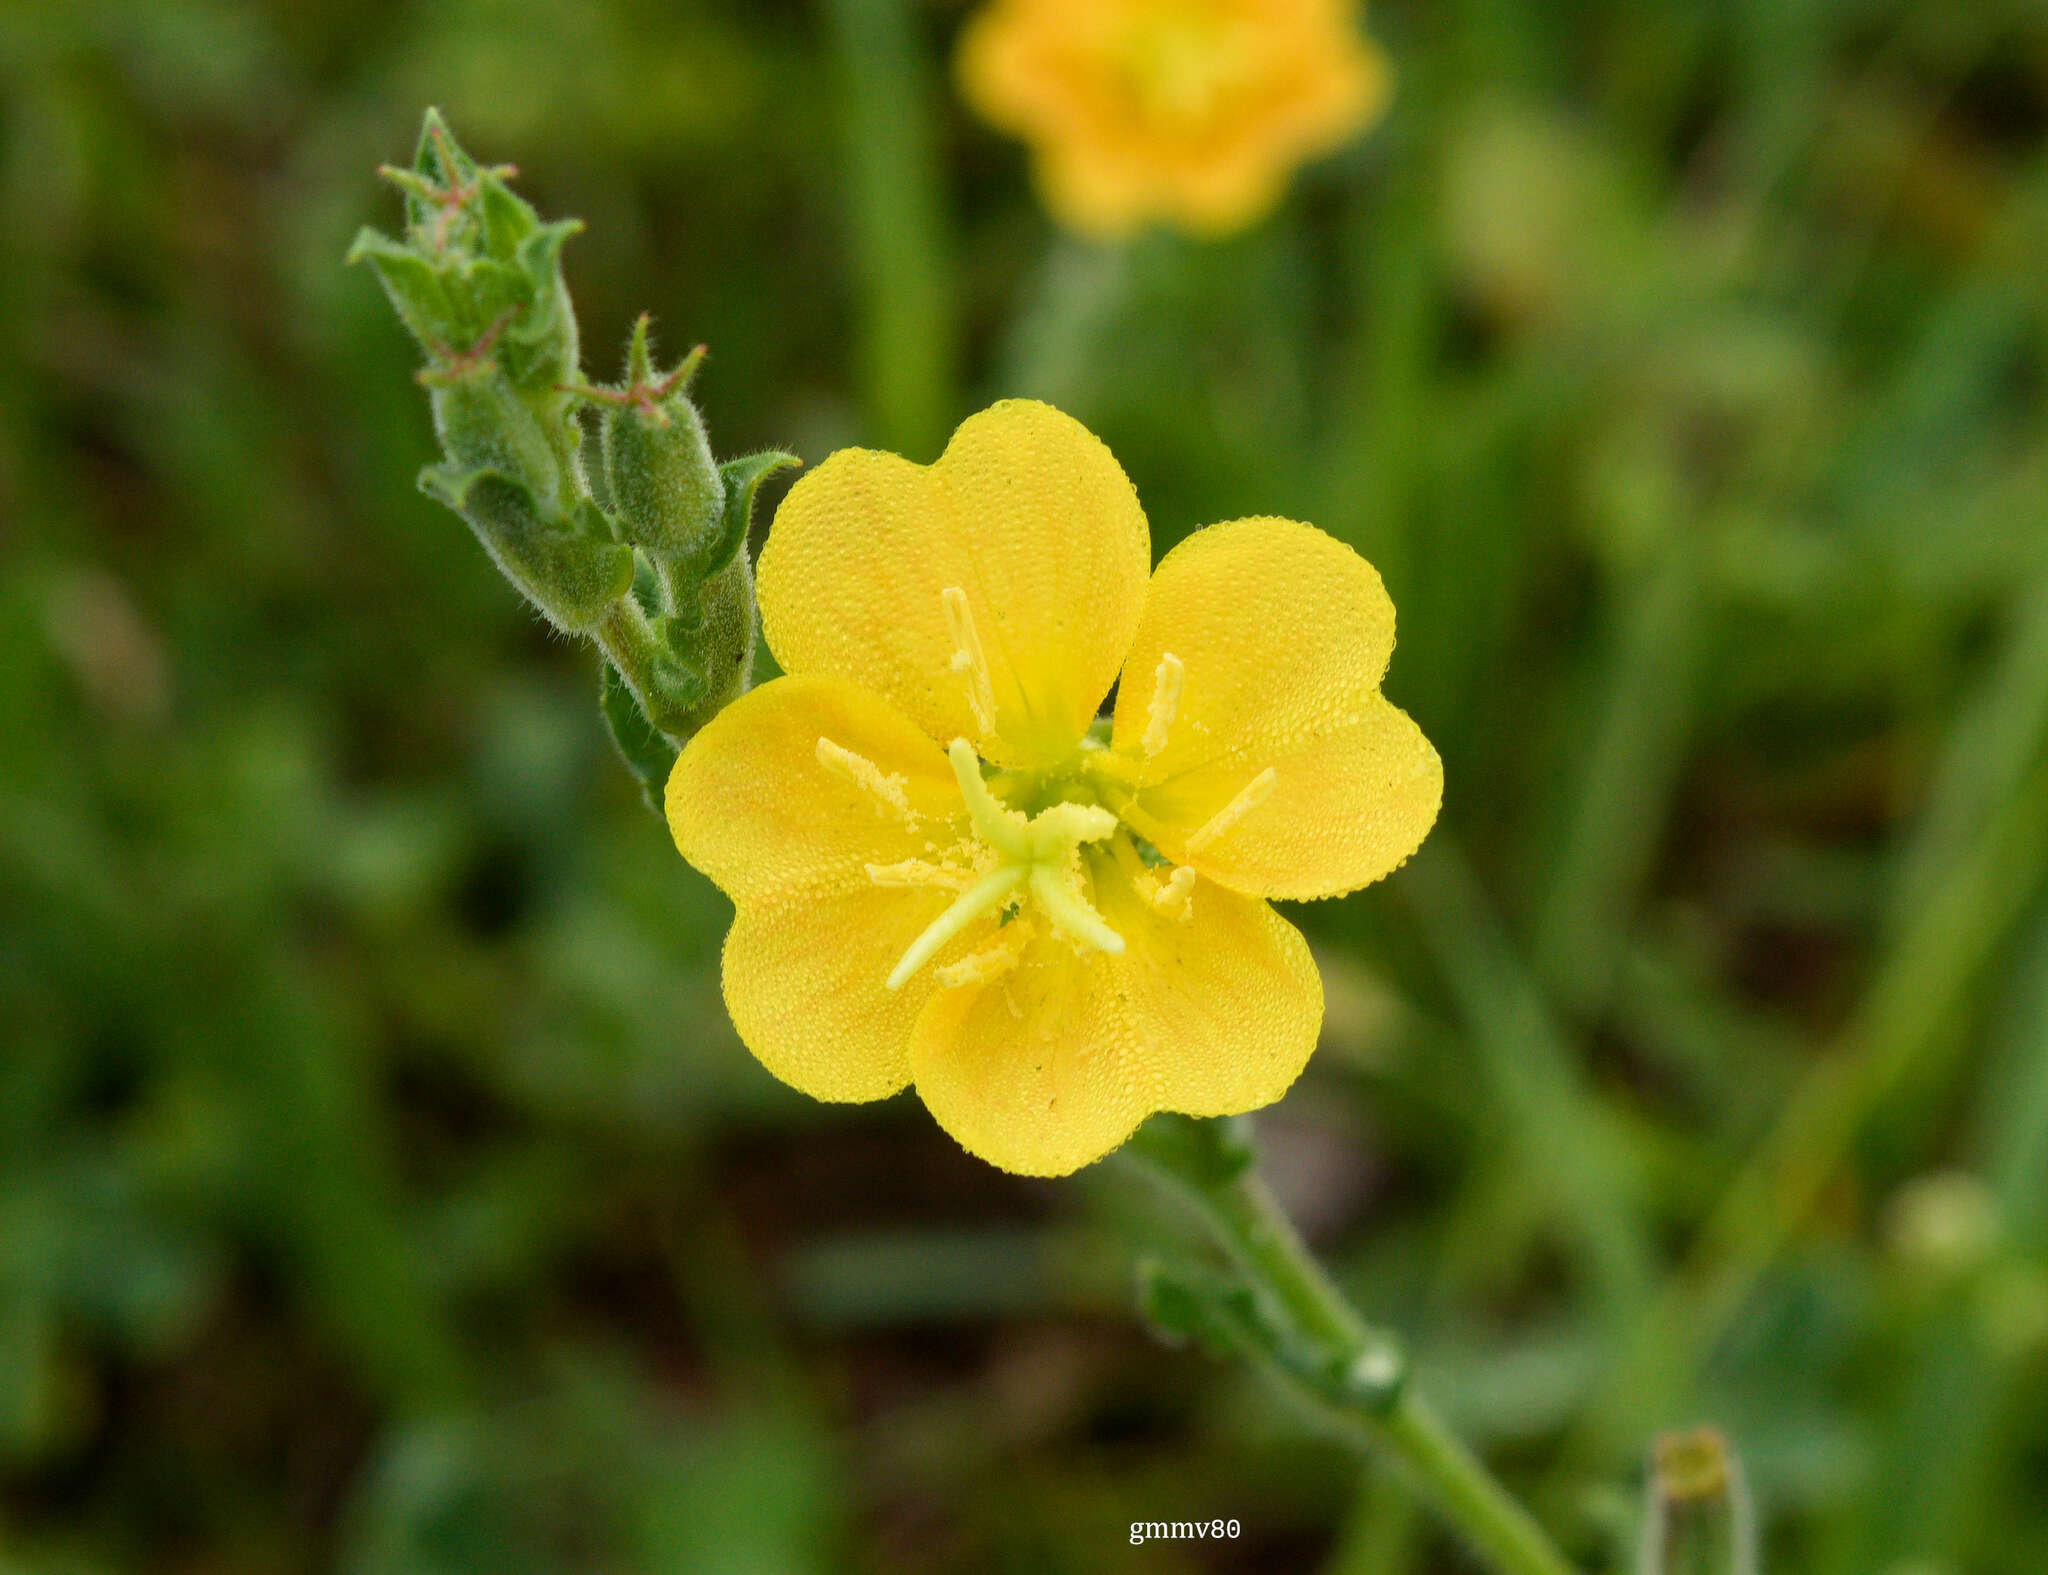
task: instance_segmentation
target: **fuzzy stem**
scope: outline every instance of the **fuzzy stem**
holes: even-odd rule
[[[1247,1151],[1233,1163],[1225,1144],[1242,1139],[1209,1138],[1220,1123],[1181,1121],[1162,1134],[1148,1126],[1125,1151],[1193,1208],[1249,1286],[1279,1307],[1296,1334],[1327,1354],[1331,1369],[1346,1372],[1372,1362],[1395,1361],[1396,1342],[1371,1328],[1333,1283],[1253,1168]],[[1307,1381],[1293,1364],[1278,1363],[1271,1368],[1314,1407],[1344,1423],[1346,1432],[1384,1451],[1467,1544],[1502,1575],[1576,1575],[1572,1567],[1531,1517],[1408,1383],[1393,1390],[1390,1403],[1367,1395],[1348,1402]]]

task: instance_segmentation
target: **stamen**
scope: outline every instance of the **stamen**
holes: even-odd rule
[[[865,871],[871,882],[877,886],[893,888],[934,888],[964,890],[973,880],[973,872],[923,860],[909,859],[891,865],[865,864]]]
[[[875,763],[821,736],[816,747],[817,758],[823,767],[864,791],[878,801],[878,808],[891,810],[909,825],[915,825],[918,818],[907,797],[907,778],[900,774],[885,773]]]
[[[1038,863],[1030,867],[1030,886],[1032,894],[1056,926],[1071,936],[1112,955],[1122,954],[1125,942],[1086,901],[1067,872],[1050,864]]]
[[[1015,967],[1034,932],[1029,920],[1019,917],[1012,920],[1004,929],[1000,937],[988,946],[964,958],[936,970],[936,976],[943,987],[951,988],[988,983]]]
[[[1185,680],[1185,666],[1178,658],[1169,652],[1163,654],[1155,670],[1154,690],[1149,705],[1147,726],[1142,739],[1143,758],[1151,759],[1166,748],[1170,731],[1177,714]]]
[[[985,735],[995,730],[995,705],[991,675],[966,593],[956,586],[942,590],[942,605],[955,648],[950,664],[953,670],[967,674],[967,697],[977,725]]]
[[[886,979],[886,987],[893,991],[899,988],[952,939],[976,919],[1005,903],[1027,878],[1027,866],[1005,865],[976,881],[916,938]]]
[[[1191,866],[1183,865],[1174,868],[1170,876],[1163,880],[1151,873],[1142,884],[1134,883],[1145,901],[1158,912],[1184,922],[1192,917],[1192,897],[1197,875]]]
[[[1186,850],[1191,856],[1232,829],[1249,814],[1270,798],[1277,784],[1275,768],[1269,766],[1252,779],[1235,797],[1187,839]]]

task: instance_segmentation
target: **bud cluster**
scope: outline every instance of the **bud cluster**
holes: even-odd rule
[[[421,488],[464,518],[506,578],[559,630],[593,637],[606,655],[602,708],[629,766],[656,791],[680,744],[747,687],[756,625],[751,570],[745,547],[754,494],[762,477],[797,460],[780,452],[717,463],[687,389],[703,349],[664,374],[654,368],[644,316],[633,332],[623,384],[603,387],[582,380],[576,319],[559,263],[563,244],[582,227],[578,221],[546,222],[506,184],[513,169],[479,165],[459,147],[436,112],[428,111],[413,167],[381,171],[404,195],[407,228],[398,241],[365,229],[349,255],[368,262],[428,360],[418,379],[427,389],[444,460],[421,473]]]

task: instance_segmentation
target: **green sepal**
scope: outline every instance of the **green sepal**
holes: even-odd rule
[[[663,796],[666,782],[680,753],[674,742],[650,723],[616,667],[606,660],[602,665],[603,672],[600,709],[619,754],[641,787],[648,806],[658,814],[663,813]]]
[[[631,549],[601,536],[602,516],[587,504],[570,523],[550,512],[523,481],[494,469],[458,470],[440,465],[421,472],[420,489],[464,517],[498,567],[554,625],[568,632],[588,632],[633,585],[634,561]]]
[[[415,145],[413,172],[424,179],[444,187],[467,184],[475,178],[479,167],[456,140],[438,109],[430,106],[423,113],[420,133]],[[415,189],[402,184],[409,227],[417,229],[427,227],[435,218],[435,209]]]
[[[745,691],[751,675],[756,619],[750,566],[743,555],[696,591],[697,616],[672,615],[655,620],[656,633],[671,659],[689,674],[695,689],[675,696],[683,718],[679,737],[688,737],[709,718]]]
[[[423,347],[447,347],[462,341],[469,332],[470,312],[456,307],[440,270],[409,248],[365,226],[350,247],[347,262],[368,261],[401,321]]]
[[[583,221],[570,219],[541,226],[517,246],[517,263],[529,292],[530,307],[515,320],[509,333],[508,374],[529,395],[544,395],[564,409],[569,401],[565,388],[575,380],[580,359],[579,335],[573,309],[560,268],[560,255],[567,240],[583,231]]]
[[[703,562],[706,575],[718,573],[740,553],[750,532],[753,506],[759,487],[767,477],[785,469],[802,467],[799,457],[783,451],[771,450],[726,460],[719,468],[724,485],[724,508],[719,530],[706,552]]]

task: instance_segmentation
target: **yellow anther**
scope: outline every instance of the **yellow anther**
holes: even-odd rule
[[[871,882],[878,886],[896,888],[936,888],[962,891],[974,879],[974,872],[923,860],[911,859],[888,865],[866,864],[865,871]]]
[[[892,811],[908,824],[914,825],[918,818],[907,797],[907,778],[899,774],[885,773],[875,763],[821,736],[816,747],[817,758],[823,767],[866,792],[877,801],[878,810]]]
[[[1149,704],[1147,725],[1142,740],[1143,758],[1150,759],[1165,749],[1171,728],[1178,712],[1185,679],[1185,667],[1181,660],[1169,652],[1163,654],[1155,670],[1154,690]]]
[[[947,888],[959,895],[910,945],[886,980],[888,989],[898,989],[969,927],[1028,902],[1071,941],[1115,954],[1123,951],[1124,941],[1093,908],[1083,892],[1080,847],[1112,836],[1119,822],[1103,805],[1064,801],[1030,817],[998,799],[968,739],[952,741],[948,753],[972,830],[974,870],[914,859],[891,865],[866,865],[869,878],[877,884]],[[1015,962],[987,949],[948,965],[938,976],[942,983],[974,982],[993,977]],[[1022,929],[999,940],[1021,948]],[[1013,911],[1006,928],[1020,924],[1021,913]]]
[[[958,587],[942,589],[942,603],[950,635],[955,647],[950,664],[953,670],[966,675],[968,701],[977,725],[984,734],[992,734],[995,728],[995,704],[991,674],[965,591]]]
[[[1001,976],[1016,966],[1034,933],[1033,928],[1027,919],[1017,917],[1004,927],[996,941],[964,958],[936,970],[936,976],[941,985],[948,988],[985,984]]]
[[[1166,916],[1183,921],[1192,919],[1192,900],[1197,873],[1189,866],[1183,865],[1174,868],[1170,876],[1162,880],[1157,874],[1148,873],[1145,878],[1133,884],[1150,907]]]
[[[1252,779],[1235,797],[1187,839],[1186,849],[1189,854],[1195,854],[1231,830],[1249,814],[1270,798],[1277,784],[1277,774],[1270,765]]]

